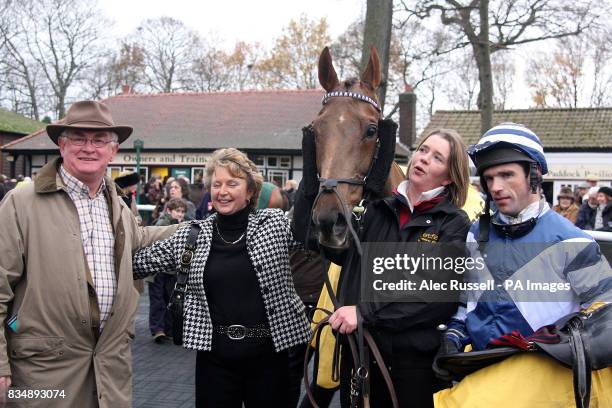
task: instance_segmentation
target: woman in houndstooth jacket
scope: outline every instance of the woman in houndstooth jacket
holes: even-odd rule
[[[255,210],[263,179],[256,166],[244,153],[232,148],[217,150],[208,162],[205,183],[211,194],[212,203],[216,213],[201,221],[196,221],[201,227],[190,269],[184,307],[184,347],[197,350],[196,373],[196,407],[242,407],[243,402],[247,406],[283,407],[287,406],[288,374],[287,348],[309,341],[310,329],[304,314],[304,307],[294,288],[289,265],[289,252],[295,245],[288,220],[280,210]],[[134,259],[134,274],[140,277],[160,272],[171,272],[178,268],[191,225],[185,223],[172,237],[137,252]]]

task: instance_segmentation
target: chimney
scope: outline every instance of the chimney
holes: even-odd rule
[[[416,95],[414,94],[412,86],[407,85],[404,93],[399,94],[399,141],[409,148],[413,145],[416,139]]]
[[[123,85],[122,86],[122,94],[124,95],[131,94],[135,93],[133,91],[133,88],[129,85],[125,84]]]

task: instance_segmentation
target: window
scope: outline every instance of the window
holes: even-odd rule
[[[281,156],[280,159],[280,167],[283,168],[291,168],[291,157],[287,156]]]
[[[253,156],[253,158],[252,159],[256,166],[261,167],[262,167],[265,165],[264,162],[264,157],[262,156]]]
[[[203,184],[204,182],[204,176],[205,168],[201,167],[193,167],[191,173],[191,182],[194,184]]]
[[[267,156],[267,167],[270,168],[291,168],[291,157],[289,156]]]
[[[117,176],[118,177],[122,170],[122,168],[117,166],[109,166],[107,169],[107,176],[114,180]]]
[[[267,159],[267,167],[278,167],[278,158],[274,156],[268,156]]]

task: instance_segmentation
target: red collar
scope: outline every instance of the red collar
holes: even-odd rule
[[[421,201],[414,206],[414,211],[415,212],[411,213],[407,202],[406,202],[404,197],[395,190],[394,189],[394,194],[398,200],[397,200],[400,204],[400,212],[399,216],[400,220],[400,229],[403,229],[407,223],[411,220],[413,216],[424,212],[436,206],[445,199],[445,194],[441,194],[428,200]]]

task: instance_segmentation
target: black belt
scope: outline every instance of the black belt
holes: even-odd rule
[[[245,338],[267,338],[271,337],[270,329],[264,325],[258,325],[250,327],[246,327],[242,325],[235,324],[227,326],[219,325],[215,325],[213,328],[215,333],[222,334],[233,340],[241,340]]]

